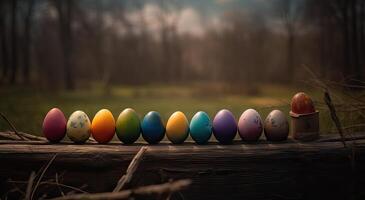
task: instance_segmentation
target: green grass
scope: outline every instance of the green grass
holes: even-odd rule
[[[37,135],[41,135],[41,128],[43,119],[46,114],[51,108],[56,107],[60,108],[67,118],[73,112],[77,110],[82,110],[86,112],[91,120],[97,111],[103,108],[110,109],[116,119],[120,112],[124,109],[129,107],[133,108],[140,114],[141,118],[149,111],[154,110],[160,112],[165,122],[173,112],[179,110],[185,113],[189,120],[198,110],[206,111],[213,118],[216,112],[224,108],[231,110],[235,116],[237,120],[243,111],[249,108],[254,108],[260,113],[262,118],[265,119],[268,113],[274,109],[279,109],[288,114],[290,108],[289,104],[292,96],[299,91],[303,91],[309,94],[318,104],[323,101],[321,92],[305,87],[290,87],[279,85],[263,85],[258,87],[260,92],[256,95],[233,94],[229,94],[225,92],[224,88],[216,89],[216,87],[203,86],[198,84],[182,85],[169,86],[154,85],[142,86],[113,86],[109,95],[105,95],[102,89],[96,86],[91,89],[86,89],[69,92],[65,91],[51,92],[46,92],[22,88],[23,87],[0,88],[1,101],[0,106],[0,111],[7,116],[10,121],[21,131],[31,133]],[[324,106],[318,106],[320,113],[320,125],[322,133],[327,133],[333,131],[334,127],[326,107]],[[8,125],[2,120],[0,123],[0,131],[9,130]],[[355,120],[352,116],[351,121]]]

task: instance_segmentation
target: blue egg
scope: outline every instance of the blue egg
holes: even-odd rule
[[[207,113],[206,113],[202,111],[198,111],[193,117],[190,124],[190,134],[194,141],[198,144],[203,144],[207,143],[210,138],[212,134],[212,123]]]
[[[142,134],[142,138],[143,136],[144,140],[151,144],[156,144],[160,142],[163,138],[165,134],[165,128],[161,117],[159,113],[154,111],[150,111],[150,112],[146,114],[141,124]]]

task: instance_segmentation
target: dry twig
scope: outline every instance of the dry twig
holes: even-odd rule
[[[58,183],[52,179],[50,179],[46,181],[41,181],[39,184],[39,186],[46,185],[53,185],[72,190],[71,192],[77,191],[78,192],[88,194],[90,193],[82,189],[83,186],[82,186],[79,188],[68,185],[58,182]],[[29,182],[25,181],[16,181],[10,180],[7,182],[17,184],[26,184]]]
[[[56,185],[57,187],[61,187],[73,190],[74,191],[76,191],[82,193],[88,194],[90,193],[79,188],[64,184],[58,182],[48,181],[44,181],[39,184],[40,185]]]
[[[9,121],[5,115],[0,112],[1,117],[8,123],[11,128],[15,133],[18,137],[24,140],[29,140],[29,139],[24,137],[20,135],[13,124]]]
[[[80,199],[87,200],[95,200],[104,199],[108,200],[117,199],[128,199],[134,196],[139,196],[158,195],[171,193],[179,191],[184,189],[190,185],[192,180],[186,179],[182,180],[180,180],[166,183],[162,184],[145,186],[134,189],[119,191],[121,192],[109,192],[105,193],[87,194],[82,194],[72,195],[61,197],[55,198],[52,200],[82,200]]]
[[[125,187],[125,185],[129,183],[130,182],[132,178],[134,173],[138,167],[140,162],[142,159],[144,153],[147,149],[147,147],[145,146],[141,148],[132,160],[129,165],[126,171],[126,175],[125,173],[119,180],[117,185],[114,189],[113,192],[118,192]]]
[[[32,134],[21,132],[18,131],[18,134],[24,137],[29,139],[29,140],[44,141],[49,141],[44,137],[36,136]],[[14,132],[8,131],[7,133],[11,134],[15,134]]]
[[[41,137],[26,133],[22,132],[17,132],[18,134],[15,133],[15,132],[9,131],[5,131],[7,132],[0,132],[0,136],[13,140],[19,140],[23,141],[24,139],[25,137],[27,141],[47,141],[47,139],[43,137]],[[24,137],[22,138],[20,136]]]
[[[324,100],[328,106],[328,107],[330,111],[331,117],[335,124],[341,137],[341,140],[344,146],[345,147],[346,147],[346,143],[345,141],[343,129],[339,119],[336,113],[336,110],[332,103],[332,101],[329,93],[327,89],[326,89],[324,93]]]
[[[12,140],[19,140],[23,141],[23,139],[18,136],[19,135],[9,133],[7,132],[0,132],[0,137],[2,137]]]
[[[31,134],[26,133],[22,132],[18,132],[18,134],[22,136],[32,140],[43,141],[49,141],[44,137],[42,137]]]
[[[57,154],[55,154],[49,162],[45,165],[36,173],[33,170],[30,176],[28,181],[18,181],[8,180],[7,182],[14,184],[14,187],[15,188],[7,193],[16,191],[19,192],[25,196],[25,200],[32,200],[38,187],[39,187],[43,185],[52,185],[57,186],[62,196],[66,196],[65,195],[61,189],[62,188],[69,189],[73,192],[78,192],[87,194],[89,193],[85,191],[80,188],[75,187],[60,183],[59,181],[59,177],[64,175],[63,174],[59,175],[56,172],[55,179],[50,179],[43,181],[41,181],[45,174],[47,170],[56,158]],[[26,184],[27,186],[25,194],[22,190],[20,190],[15,184]],[[38,176],[40,176],[39,177],[35,186],[33,188],[34,182]]]
[[[64,196],[65,196],[60,186],[58,175],[58,173],[56,173],[55,176],[55,182],[58,188],[58,189],[63,197]]]
[[[346,146],[346,144],[344,136],[342,127],[339,119],[336,113],[336,110],[332,102],[331,95],[330,97],[328,86],[316,76],[316,75],[308,66],[304,66],[304,67],[307,71],[313,77],[314,81],[318,86],[319,87],[323,89],[324,95],[324,100],[330,111],[331,117],[335,124],[339,132],[341,139],[341,140],[343,144],[345,148]]]
[[[34,171],[32,171],[30,176],[29,179],[27,186],[25,198],[25,200],[30,200],[33,186],[34,181],[36,177],[36,175]]]
[[[35,186],[34,187],[33,191],[32,191],[30,199],[32,200],[37,189],[40,184],[41,181],[45,173],[49,167],[55,159],[57,155],[56,153],[48,163],[46,166],[43,170],[40,176],[37,181]]]

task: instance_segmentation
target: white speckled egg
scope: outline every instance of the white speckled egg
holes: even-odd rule
[[[76,143],[84,143],[90,137],[91,133],[91,123],[87,115],[82,111],[76,111],[71,114],[71,115],[68,120],[67,125],[67,134],[68,138]]]
[[[273,110],[267,117],[265,120],[264,125],[264,132],[267,139],[267,140],[272,141],[282,141],[287,139],[288,138],[289,130],[289,125],[287,119],[287,118],[284,113],[279,110]]]

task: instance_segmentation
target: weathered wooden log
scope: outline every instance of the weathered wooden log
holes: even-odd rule
[[[220,145],[216,143],[205,145],[196,145],[192,143],[185,143],[181,145],[171,145],[167,143],[149,146],[142,159],[130,185],[132,187],[163,183],[171,179],[182,179],[187,178],[192,180],[192,185],[186,190],[172,196],[172,199],[205,199],[334,199],[364,199],[365,195],[364,187],[365,183],[365,134],[355,134],[351,139],[347,138],[348,147],[344,148],[339,136],[324,136],[319,140],[307,143],[303,143],[290,140],[282,143],[271,143],[263,141],[253,144],[236,142],[232,145]],[[42,141],[9,143],[0,140],[0,193],[3,194],[13,186],[6,181],[9,179],[26,181],[32,171],[37,171],[43,166],[57,153],[57,157],[48,169],[44,179],[54,176],[56,172],[64,172],[62,183],[76,187],[85,184],[89,185],[84,190],[91,192],[112,192],[120,177],[121,172],[125,171],[132,159],[144,143],[129,145],[123,145],[119,142],[103,145],[92,143],[77,145],[71,143],[51,144]],[[50,196],[55,197],[60,195],[57,190],[51,191],[47,187]],[[42,192],[41,186],[38,191]]]

